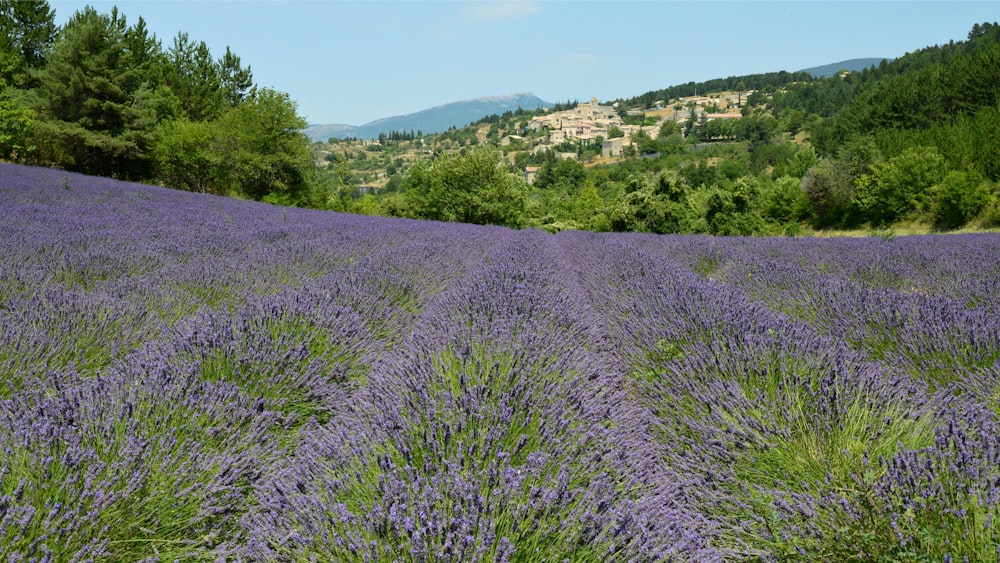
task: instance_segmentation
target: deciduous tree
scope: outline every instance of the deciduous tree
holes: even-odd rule
[[[886,161],[875,164],[871,174],[863,176],[856,182],[854,198],[864,217],[874,225],[888,224],[903,218],[910,213],[927,209],[927,190],[937,184],[944,178],[947,171],[946,163],[937,150],[931,147],[916,147]]]
[[[412,217],[478,224],[502,225],[512,227],[519,227],[523,225],[526,200],[527,184],[522,175],[511,172],[501,154],[493,148],[480,148],[463,155],[445,156],[433,161],[415,165],[411,173],[406,194]]]
[[[185,119],[166,122],[158,128],[154,148],[158,180],[172,187],[194,191],[228,195],[240,195],[259,200],[269,196],[274,200],[300,205],[325,206],[325,201],[310,201],[316,194],[311,193],[312,181],[308,139],[300,131],[307,124],[297,113],[297,108],[287,94],[268,89],[261,89],[238,106],[230,109],[215,121],[196,121]]]

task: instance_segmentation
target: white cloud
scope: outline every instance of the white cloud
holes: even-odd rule
[[[541,12],[541,7],[539,3],[533,0],[517,1],[495,0],[479,0],[466,5],[464,12],[465,17],[477,21],[498,21],[529,16]]]

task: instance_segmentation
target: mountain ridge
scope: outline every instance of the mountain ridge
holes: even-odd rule
[[[325,141],[331,137],[367,139],[374,139],[383,133],[419,131],[425,134],[441,133],[452,127],[463,127],[491,114],[500,114],[518,109],[533,110],[540,107],[554,107],[553,103],[547,102],[527,91],[500,95],[487,96],[447,103],[409,114],[381,118],[359,126],[344,124],[311,124],[302,132],[313,141]]]
[[[888,58],[856,58],[804,69],[799,72],[807,72],[818,78],[830,77],[835,75],[840,71],[844,70],[853,72],[857,72],[874,66],[878,66],[883,60],[890,62],[894,59]]]

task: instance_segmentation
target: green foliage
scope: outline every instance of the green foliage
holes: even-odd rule
[[[7,54],[11,55],[10,65],[0,63],[0,84],[7,82],[20,87],[30,80],[27,74],[31,69],[39,68],[44,64],[47,52],[56,37],[55,13],[45,0],[0,0],[0,60]]]
[[[88,7],[74,15],[61,31],[48,56],[44,67],[31,73],[38,82],[38,109],[47,123],[37,129],[34,143],[38,146],[40,160],[94,174],[107,175],[118,173],[128,176],[141,176],[144,165],[144,153],[150,123],[145,114],[150,110],[148,96],[139,96],[143,75],[148,68],[152,45],[147,42],[143,45],[147,50],[132,51],[144,32],[143,26],[128,27],[124,18],[114,9],[110,15],[103,15]]]
[[[981,225],[985,228],[1000,228],[1000,195],[997,194],[995,189],[993,198],[981,214]]]
[[[536,173],[534,187],[538,189],[548,189],[552,188],[565,189],[573,188],[582,184],[587,176],[587,171],[579,161],[572,159],[561,159],[556,157],[552,151],[546,151]]]
[[[550,232],[556,232],[566,230],[579,230],[606,231],[610,229],[606,215],[605,202],[592,179],[588,179],[579,187],[559,185],[545,190],[534,190],[529,199],[526,211],[527,219],[526,226],[541,228]]]
[[[196,42],[190,40],[187,33],[181,32],[175,38],[172,46],[165,54],[164,79],[181,102],[186,116],[193,120],[216,119],[228,109],[238,106],[252,97],[254,90],[252,73],[248,67],[242,67],[240,58],[233,53],[228,46],[224,55],[216,61],[204,41]]]
[[[802,182],[794,177],[784,176],[779,178],[761,191],[761,211],[765,219],[784,224],[801,220],[808,212],[809,201],[805,192],[802,188]]]
[[[227,45],[225,54],[217,61],[217,65],[223,101],[231,107],[236,107],[253,96],[256,91],[250,67],[243,67],[239,57],[233,53]]]
[[[257,200],[272,192],[289,194],[294,198],[304,189],[308,170],[310,166],[309,141],[300,131],[306,126],[305,120],[298,116],[296,106],[287,94],[268,89],[261,89],[252,98],[229,111],[219,120],[227,137],[226,142],[227,158],[237,176],[235,189]]]
[[[421,163],[413,167],[405,193],[407,201],[407,214],[415,218],[517,227],[522,226],[526,202],[527,184],[521,175],[510,172],[502,156],[497,150],[489,148],[479,148],[464,155],[444,156],[430,162]]]
[[[222,79],[206,44],[202,41],[196,44],[190,40],[187,33],[181,32],[175,37],[173,45],[167,53],[167,61],[165,76],[167,83],[176,96],[180,99],[187,117],[193,120],[215,119],[222,110],[223,102]]]
[[[994,149],[1000,145],[1000,102],[996,105],[981,108],[977,111],[960,115],[952,122],[927,132],[928,141],[937,146],[952,168],[974,172],[994,181],[1000,180],[1000,153]]]
[[[221,133],[217,124],[205,122],[193,122],[182,119],[165,122],[158,128],[153,146],[153,154],[157,164],[157,176],[163,184],[170,187],[203,193],[227,194],[229,185],[228,172],[217,146]]]
[[[609,218],[611,230],[662,233],[677,233],[689,231],[693,218],[693,211],[685,197],[685,186],[681,177],[674,172],[668,171],[659,175],[654,182],[638,176],[631,176],[624,186],[622,192],[613,205]]]
[[[231,50],[215,61],[204,42],[191,41],[186,33],[179,33],[167,53],[140,17],[132,26],[116,8],[104,15],[89,6],[75,13],[58,33],[53,23],[54,15],[46,2],[5,0],[0,3],[0,27],[6,31],[0,42],[0,155],[92,174],[138,180],[157,180],[172,187],[219,194],[236,195],[320,207],[328,205],[328,194],[316,185],[307,139],[298,131],[306,126],[287,95],[271,90],[256,90],[250,71]]]
[[[757,211],[760,195],[760,187],[758,182],[751,178],[741,178],[736,182],[731,190],[716,188],[710,190],[704,209],[704,218],[708,233],[715,235],[748,235],[765,234],[767,229],[764,220]]]
[[[956,229],[964,225],[980,213],[985,207],[991,196],[988,183],[976,174],[962,171],[951,171],[940,182],[932,188],[934,201],[933,208],[934,225],[936,229],[947,230]]]
[[[779,163],[775,166],[774,177],[788,176],[800,179],[804,177],[811,168],[820,161],[811,146],[803,149],[796,151],[791,158]]]
[[[844,177],[842,170],[835,165],[831,160],[825,159],[810,169],[802,181],[802,187],[810,204],[811,213],[815,224],[820,227],[828,227],[838,224],[842,224],[848,213],[848,209],[854,196],[853,187],[850,181]]]
[[[886,224],[896,221],[916,212],[927,210],[928,198],[927,191],[943,179],[947,171],[943,157],[933,147],[918,147],[907,150],[900,155],[875,165],[871,174],[862,176],[856,183],[855,201],[864,218],[873,224]]]
[[[168,186],[187,190],[225,195],[239,194],[256,199],[271,195],[270,201],[277,203],[310,203],[307,196],[311,166],[307,140],[299,131],[305,125],[287,94],[263,88],[251,98],[210,123],[179,120],[164,122],[157,131],[153,152],[158,163],[157,175]],[[312,202],[318,207],[323,207],[322,202]]]
[[[37,120],[37,115],[21,98],[20,92],[12,88],[6,87],[0,78],[0,158],[16,160],[27,155],[32,149],[30,142],[32,131]],[[2,64],[2,54],[0,54],[0,67]]]
[[[932,48],[895,61],[898,67],[911,66],[907,71],[884,78],[855,96],[834,116],[813,129],[813,141],[822,154],[831,154],[845,143],[856,137],[884,130],[917,132],[951,123],[962,116],[971,116],[984,108],[995,107],[998,102],[997,84],[1000,78],[1000,38],[988,37],[981,41],[958,46]]]

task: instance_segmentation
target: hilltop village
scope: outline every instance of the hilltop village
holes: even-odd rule
[[[703,123],[719,120],[736,119],[742,116],[740,106],[754,91],[712,93],[706,96],[696,96],[656,102],[651,109],[619,111],[618,104],[603,105],[595,98],[567,110],[552,111],[543,109],[535,111],[531,117],[514,121],[515,125],[504,128],[500,123],[479,123],[437,134],[401,140],[384,136],[380,139],[343,141],[332,138],[332,143],[318,143],[317,159],[330,166],[350,161],[359,193],[375,193],[391,187],[391,177],[417,160],[438,153],[458,152],[467,147],[489,145],[499,146],[509,161],[524,173],[529,183],[533,183],[538,166],[530,165],[532,159],[550,150],[560,159],[578,160],[588,165],[613,163],[634,154],[638,140],[644,137],[654,139],[661,135],[665,125],[682,136],[686,133],[684,124],[693,118]]]
[[[656,109],[650,111],[632,110],[625,112],[625,119],[620,115],[615,106],[601,106],[596,98],[573,109],[550,113],[532,118],[526,127],[530,131],[544,134],[545,138],[539,141],[536,150],[545,150],[569,141],[601,142],[601,157],[610,158],[622,156],[626,149],[634,145],[636,135],[642,133],[654,139],[659,134],[664,123],[682,123],[693,114],[697,116],[703,114],[706,121],[742,117],[737,107],[737,94],[719,96],[683,98],[677,100],[673,109],[665,109],[663,102],[656,102]],[[641,120],[642,124],[626,124],[627,116]],[[575,154],[560,153],[563,158],[574,158]]]

